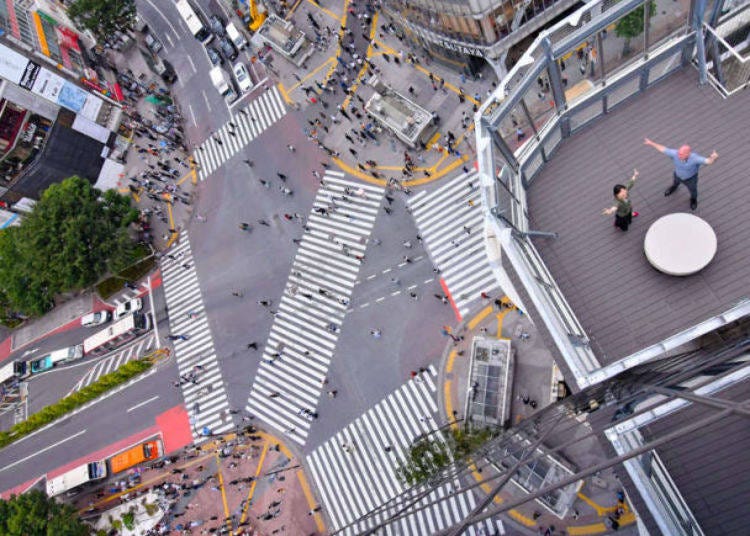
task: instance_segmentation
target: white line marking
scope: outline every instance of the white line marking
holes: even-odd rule
[[[390,272],[392,269],[392,268],[388,268],[382,271],[383,274]]]
[[[189,55],[187,55],[188,62],[190,63],[193,73],[194,74],[198,73],[197,72],[197,70],[191,56]]]
[[[209,102],[208,99],[207,95],[205,91],[202,91],[202,94],[207,107],[210,113],[211,109],[212,110]]]
[[[197,124],[192,106],[192,105],[189,104],[188,107],[192,121],[193,125],[197,127]]]
[[[390,294],[391,296],[395,296],[401,293],[400,289],[399,291],[395,291]]]
[[[360,308],[361,309],[369,306],[370,305],[369,301],[368,303],[365,303],[359,306]]]
[[[435,280],[434,279],[434,278],[431,278],[426,280],[422,283],[425,284],[429,283]]]
[[[86,433],[87,429],[85,429],[69,437],[41,449],[29,455],[10,464],[4,466],[0,468],[0,472],[4,471],[26,461],[31,458],[43,453],[75,438]]]
[[[376,276],[377,278],[377,274],[373,274],[373,275],[367,277],[367,280],[370,280],[375,278]]]
[[[375,300],[376,302],[380,302],[386,299],[384,298],[386,297],[381,297]]]
[[[126,412],[128,413],[153,401],[159,398],[159,395],[156,395],[152,397],[151,398],[141,402],[127,409]]]
[[[408,290],[412,290],[416,288],[417,288],[418,285],[415,284],[415,285],[410,286],[406,289]]]

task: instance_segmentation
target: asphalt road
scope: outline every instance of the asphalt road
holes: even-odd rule
[[[164,387],[177,375],[175,364],[171,362],[161,366],[156,372],[124,390],[99,401],[94,405],[57,423],[54,427],[34,434],[3,449],[2,454],[3,462],[0,466],[0,489],[4,490],[18,485],[115,442],[153,425],[157,415],[181,403],[182,399],[177,390]],[[155,395],[159,397],[135,409],[129,410],[141,401],[152,399]]]

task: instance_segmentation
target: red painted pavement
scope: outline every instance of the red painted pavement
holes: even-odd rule
[[[442,289],[444,293],[447,297],[456,316],[459,323],[462,321],[462,317],[453,299],[449,289],[444,279],[440,277],[440,284]]]
[[[193,440],[186,408],[181,404],[170,409],[156,416],[154,425],[133,434],[94,452],[88,454],[48,472],[47,477],[53,478],[69,470],[89,462],[108,458],[117,453],[154,437],[161,437],[164,447],[164,453],[168,454],[191,444]],[[0,497],[6,499],[13,493],[19,494],[25,491],[42,477],[40,476],[0,493]]]
[[[183,448],[193,442],[193,438],[188,413],[183,405],[179,405],[161,414],[156,417],[156,423],[162,433],[165,454],[173,452]]]

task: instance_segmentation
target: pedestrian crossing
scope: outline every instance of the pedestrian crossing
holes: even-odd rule
[[[346,180],[343,173],[328,170],[317,193],[301,239],[283,295],[277,304],[272,304],[275,316],[248,402],[247,411],[279,430],[301,445],[305,443],[318,402],[331,359],[335,350],[341,327],[365,252],[367,241],[377,216],[384,192],[383,188]]]
[[[485,250],[483,235],[484,224],[479,187],[479,179],[475,171],[455,177],[432,192],[423,191],[409,198],[409,205],[426,248],[435,266],[441,270],[440,274],[448,288],[462,318],[468,313],[472,304],[485,292],[489,294],[499,289],[498,283],[491,270]]]
[[[185,335],[187,339],[173,341],[176,359],[181,377],[195,376],[196,382],[183,381],[181,388],[192,426],[195,441],[203,436],[204,427],[213,434],[230,430],[233,426],[229,412],[229,404],[204,306],[187,232],[182,230],[179,243],[170,250],[168,255],[163,257],[161,266],[166,302],[169,314],[169,327],[171,335]]]
[[[193,155],[194,160],[199,164],[198,177],[202,182],[213,172],[286,114],[287,110],[278,88],[274,86],[260,94],[223,126],[215,132],[197,148]]]
[[[439,428],[436,383],[437,371],[431,366],[386,397],[314,450],[306,459],[307,466],[320,494],[322,504],[332,524],[332,533],[353,524],[339,534],[346,535],[362,534],[384,520],[384,514],[378,514],[365,521],[356,522],[364,515],[403,492],[407,488],[397,479],[396,470],[399,463],[405,461],[410,444],[419,436],[433,432]],[[443,500],[429,508],[406,517],[375,533],[421,536],[432,534],[464,519],[476,505],[475,497],[469,493],[446,497],[460,487],[458,481],[435,488],[418,504],[424,504],[439,499]],[[501,521],[486,520],[471,527],[464,533],[474,536],[505,533]]]
[[[156,339],[153,332],[147,336],[136,341],[135,343],[108,356],[93,362],[93,366],[86,372],[73,388],[71,392],[77,391],[91,384],[104,375],[113,372],[126,363],[133,359],[137,359],[143,356],[156,347]]]

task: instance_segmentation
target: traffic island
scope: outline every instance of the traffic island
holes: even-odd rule
[[[529,449],[535,461],[518,465],[511,479],[493,499],[495,505],[520,499],[573,474],[581,467],[585,467],[599,446],[595,439],[558,452],[551,440],[538,445],[523,435],[521,424],[568,394],[568,389],[556,364],[530,319],[505,297],[485,299],[485,304],[456,328],[444,327],[444,333],[452,339],[445,349],[441,377],[443,381],[441,405],[453,430],[489,427],[488,437],[495,437],[498,431],[507,437],[503,444],[514,444],[517,450],[484,453],[481,460],[470,464],[466,485],[479,483],[480,500],[491,492],[500,475],[516,465],[515,455]],[[554,534],[564,530],[571,534],[601,534],[613,530],[613,520],[621,527],[635,523],[635,516],[625,500],[619,500],[620,483],[610,468],[592,478],[578,481],[508,511],[508,519],[522,527],[540,529],[541,534],[553,527]],[[517,434],[507,435],[511,430],[517,430]]]

